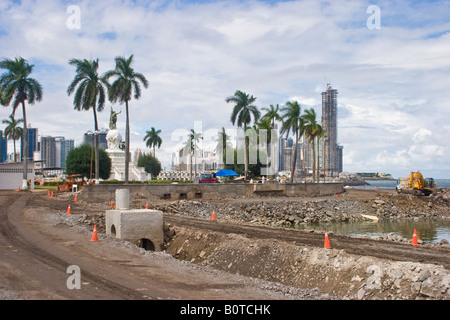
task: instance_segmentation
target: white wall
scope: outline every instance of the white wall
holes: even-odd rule
[[[0,190],[16,190],[20,187],[22,187],[23,171],[23,163],[20,162],[16,163],[0,163]],[[29,160],[28,165],[28,172],[27,177],[31,184],[29,187],[30,189],[34,189],[34,177],[35,179],[34,170],[34,162]]]

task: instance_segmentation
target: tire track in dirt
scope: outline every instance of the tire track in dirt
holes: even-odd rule
[[[31,263],[33,259],[38,261],[51,270],[49,278],[49,272],[42,272],[46,282],[51,286],[55,285],[55,279],[57,279],[57,287],[66,284],[65,279],[69,276],[66,271],[70,263],[54,255],[34,244],[29,235],[19,231],[18,226],[25,227],[20,221],[20,216],[32,194],[24,192],[13,202],[9,204],[7,200],[12,198],[2,196],[0,214],[0,233],[3,237],[2,242],[6,242],[3,246],[13,248],[23,256],[27,257]],[[88,289],[84,289],[82,293],[89,295],[94,294],[95,298],[101,298],[112,299],[116,298],[123,299],[144,299],[142,294],[131,289],[100,276],[93,274],[83,267],[83,281],[91,283],[96,288],[94,293],[90,293]],[[67,298],[79,298],[79,292],[67,290],[62,291],[60,287],[57,295],[62,293],[67,294]],[[24,269],[29,275],[36,275],[40,272],[39,269],[32,266],[26,269],[21,261],[22,265],[18,268]],[[10,263],[12,266],[15,262]],[[55,275],[55,270],[58,275]],[[27,281],[30,279],[23,279]]]

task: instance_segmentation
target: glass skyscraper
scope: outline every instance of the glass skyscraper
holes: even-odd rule
[[[29,127],[27,129],[27,133],[28,147],[27,154],[28,160],[34,160],[34,152],[39,150],[38,147],[38,129]],[[21,148],[21,152],[23,149],[23,142],[21,138]],[[21,161],[23,161],[23,155],[21,155]]]
[[[4,131],[0,130],[0,163],[2,163],[6,161],[7,157],[7,139],[3,137],[3,132]]]
[[[328,83],[326,92],[322,92],[322,117],[321,121],[323,129],[326,131],[326,136],[324,152],[326,175],[329,176],[338,176],[339,173],[343,171],[343,146],[338,145],[337,138],[337,90],[332,88]]]

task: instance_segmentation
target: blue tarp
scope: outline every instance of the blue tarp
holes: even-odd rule
[[[216,174],[216,176],[220,177],[223,176],[221,177],[236,176],[240,176],[232,170],[222,169],[223,170],[219,170]]]

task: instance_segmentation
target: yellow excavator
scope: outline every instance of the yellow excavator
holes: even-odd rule
[[[404,193],[418,195],[430,195],[436,188],[436,183],[433,178],[423,178],[423,175],[418,171],[414,172],[411,172],[409,177],[403,177],[399,178],[398,183],[396,189],[398,193]]]

